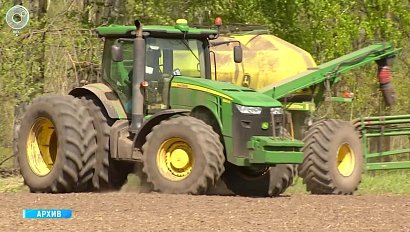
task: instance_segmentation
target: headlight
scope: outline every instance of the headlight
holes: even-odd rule
[[[271,114],[278,115],[279,114],[283,114],[283,109],[281,108],[271,108],[270,110]]]
[[[248,106],[236,105],[237,108],[241,113],[246,114],[252,114],[254,115],[261,114],[262,110],[262,108],[260,107],[254,107]]]

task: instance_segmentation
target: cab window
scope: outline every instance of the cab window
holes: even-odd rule
[[[149,84],[145,92],[145,106],[147,114],[152,114],[167,108],[168,104],[168,95],[170,78],[176,74],[196,78],[205,78],[205,53],[203,41],[192,39],[185,40],[180,39],[152,38],[148,37],[146,40],[146,56],[145,79]],[[122,41],[121,44],[124,59],[121,63],[112,61],[111,56],[111,47],[114,43],[118,43],[118,40],[109,40],[106,44],[106,53],[110,55],[104,58],[105,62],[104,67],[104,78],[115,90],[118,94],[127,112],[131,112],[131,83],[133,72],[133,45],[132,40],[128,41]]]

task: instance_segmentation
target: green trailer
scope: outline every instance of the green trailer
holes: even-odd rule
[[[334,87],[341,79],[340,75],[354,69],[373,63],[377,64],[380,86],[386,105],[392,105],[394,101],[394,91],[391,82],[391,73],[390,68],[396,55],[400,49],[396,49],[389,43],[376,43],[320,65],[316,65],[309,53],[279,38],[261,31],[241,32],[220,37],[218,42],[239,41],[244,49],[244,63],[240,66],[231,64],[227,57],[229,57],[228,47],[212,49],[216,55],[217,74],[216,78],[244,86],[249,86],[283,104],[285,119],[283,124],[290,133],[291,137],[304,141],[303,151],[305,156],[304,161],[298,168],[299,173],[310,192],[317,194],[352,194],[359,186],[364,163],[369,157],[379,156],[382,154],[369,154],[366,146],[367,138],[378,134],[364,125],[358,126],[357,122],[350,122],[325,118],[318,120],[315,113],[320,106],[330,106],[326,102],[352,102],[353,94],[347,91],[341,96],[334,95]],[[367,164],[368,168],[380,168],[383,164]],[[391,133],[404,133],[403,128],[396,131],[383,134],[387,136]],[[384,155],[403,151],[385,152]],[[399,165],[405,166],[406,162]]]

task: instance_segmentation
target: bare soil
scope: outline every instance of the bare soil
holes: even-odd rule
[[[275,198],[249,198],[230,196],[204,196],[170,195],[153,193],[118,192],[114,193],[58,194],[0,193],[0,231],[106,231],[410,231],[410,196],[316,196],[299,194]],[[36,209],[68,208],[73,210],[73,219],[22,219],[22,210],[27,208]]]

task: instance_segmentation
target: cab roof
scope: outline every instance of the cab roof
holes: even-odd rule
[[[213,39],[217,38],[218,31],[210,29],[201,29],[193,27],[190,27],[186,24],[182,24],[178,23],[174,26],[148,25],[142,25],[143,32],[143,36],[146,37],[150,36],[155,37],[181,38],[182,38],[186,32],[186,38],[204,38]],[[107,26],[101,26],[95,29],[100,37],[123,38],[134,38],[136,33],[136,26],[114,25]]]

